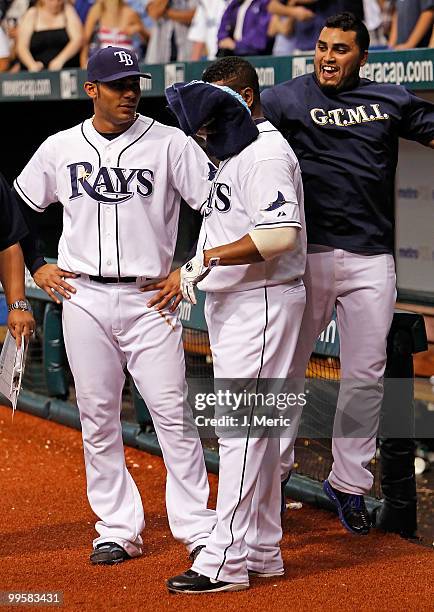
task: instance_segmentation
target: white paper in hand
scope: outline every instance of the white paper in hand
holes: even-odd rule
[[[24,338],[19,349],[16,345],[16,341],[8,330],[0,356],[0,400],[12,407],[14,415],[16,407],[25,365],[25,360],[27,349],[24,345]]]

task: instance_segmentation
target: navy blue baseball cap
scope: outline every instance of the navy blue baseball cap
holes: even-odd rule
[[[139,76],[146,78],[151,78],[150,73],[143,73],[139,71],[137,56],[133,51],[120,47],[109,46],[98,50],[90,57],[87,67],[87,80],[93,82],[98,81],[104,83],[127,77]]]

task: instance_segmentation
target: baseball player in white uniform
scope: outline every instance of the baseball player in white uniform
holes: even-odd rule
[[[204,83],[187,84],[180,92],[182,107],[188,111],[189,91],[197,90],[199,97],[216,98],[214,84],[230,87],[236,100],[225,91],[220,90],[221,100],[216,102],[217,113],[221,113],[225,98],[243,114],[245,123],[255,122],[258,131],[256,139],[237,154],[229,157],[220,163],[205,210],[196,256],[181,268],[180,281],[184,297],[195,302],[194,286],[200,280],[199,287],[207,292],[205,312],[213,358],[215,379],[242,379],[255,382],[254,389],[264,379],[285,379],[297,341],[305,303],[305,292],[302,280],[305,264],[306,239],[304,227],[303,194],[300,169],[293,151],[271,124],[261,117],[258,80],[254,67],[243,58],[232,57],[219,60],[204,72]],[[259,436],[252,433],[256,407],[253,402],[249,415],[252,427],[239,426],[236,436],[219,434],[220,467],[217,506],[217,523],[204,548],[197,554],[190,570],[167,581],[169,592],[194,593],[241,590],[249,587],[249,575],[274,576],[283,574],[283,564],[279,545],[281,541],[279,439],[266,430]],[[189,108],[192,116],[203,106],[194,104]],[[243,132],[244,124],[236,118],[239,135]],[[227,116],[235,117],[232,107]],[[208,135],[209,145],[214,137]]]
[[[98,519],[91,561],[97,564],[117,563],[142,554],[144,517],[140,494],[125,464],[120,417],[122,391],[126,367],[150,410],[167,469],[166,499],[169,522],[173,535],[191,550],[206,541],[215,524],[215,512],[207,509],[209,489],[201,444],[197,435],[185,435],[187,424],[195,425],[185,405],[186,391],[184,358],[180,323],[176,314],[168,311],[159,312],[147,306],[146,299],[139,289],[169,274],[175,246],[181,196],[196,210],[201,207],[209,191],[209,166],[207,157],[196,143],[178,130],[136,113],[140,95],[140,75],[136,57],[122,48],[108,47],[96,53],[89,62],[85,90],[94,103],[95,116],[74,127],[51,136],[43,143],[15,181],[15,190],[33,210],[43,212],[50,203],[59,200],[63,206],[63,230],[59,245],[58,267],[44,265],[34,275],[36,282],[49,293],[56,291],[66,297],[63,303],[63,322],[66,350],[74,378],[82,429],[89,502]]]

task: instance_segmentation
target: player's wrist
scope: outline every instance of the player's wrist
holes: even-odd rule
[[[33,277],[37,271],[38,272],[43,266],[47,265],[47,261],[42,257],[37,257],[34,261],[27,266],[32,276]]]
[[[8,303],[8,311],[9,313],[13,311],[19,310],[20,311],[27,311],[31,312],[32,310],[31,306],[28,300],[24,297],[15,300],[10,303]]]
[[[204,250],[203,253],[203,266],[208,268],[209,267],[214,267],[220,264],[220,257],[215,254],[215,249],[211,249],[209,250]]]

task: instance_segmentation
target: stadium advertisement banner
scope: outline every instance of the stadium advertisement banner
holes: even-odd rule
[[[35,74],[24,72],[13,75],[9,74],[0,75],[0,102],[38,100],[87,99],[83,87],[86,78],[86,71],[77,69],[66,69],[59,72],[43,71]],[[375,51],[370,53],[368,63],[362,70],[362,76],[383,83],[401,84],[416,90],[434,90],[434,49],[422,49],[396,52],[392,51]],[[177,82],[199,79],[209,62],[176,62],[167,64],[142,65],[141,68],[152,75],[152,80],[142,79],[142,97],[163,97],[165,88]],[[261,88],[270,87],[287,80],[313,71],[313,55],[279,57],[252,57],[248,59],[256,66]]]
[[[291,62],[289,57],[248,57],[249,61],[255,66],[258,76],[259,84],[261,89],[273,86],[284,81],[290,80],[292,76],[292,71]],[[212,62],[193,62],[185,64],[185,79],[180,79],[187,81],[196,80],[200,80],[205,69]]]
[[[9,101],[42,100],[53,100],[60,99],[60,75],[47,72],[40,72],[37,76],[28,73],[15,75],[0,76],[0,100],[5,102]]]
[[[361,76],[377,82],[403,85],[411,89],[419,90],[424,89],[429,90],[434,88],[434,49],[415,50],[398,52],[390,51],[376,51],[370,52],[367,64],[361,69]],[[305,74],[313,72],[313,55],[292,57],[292,78]]]

